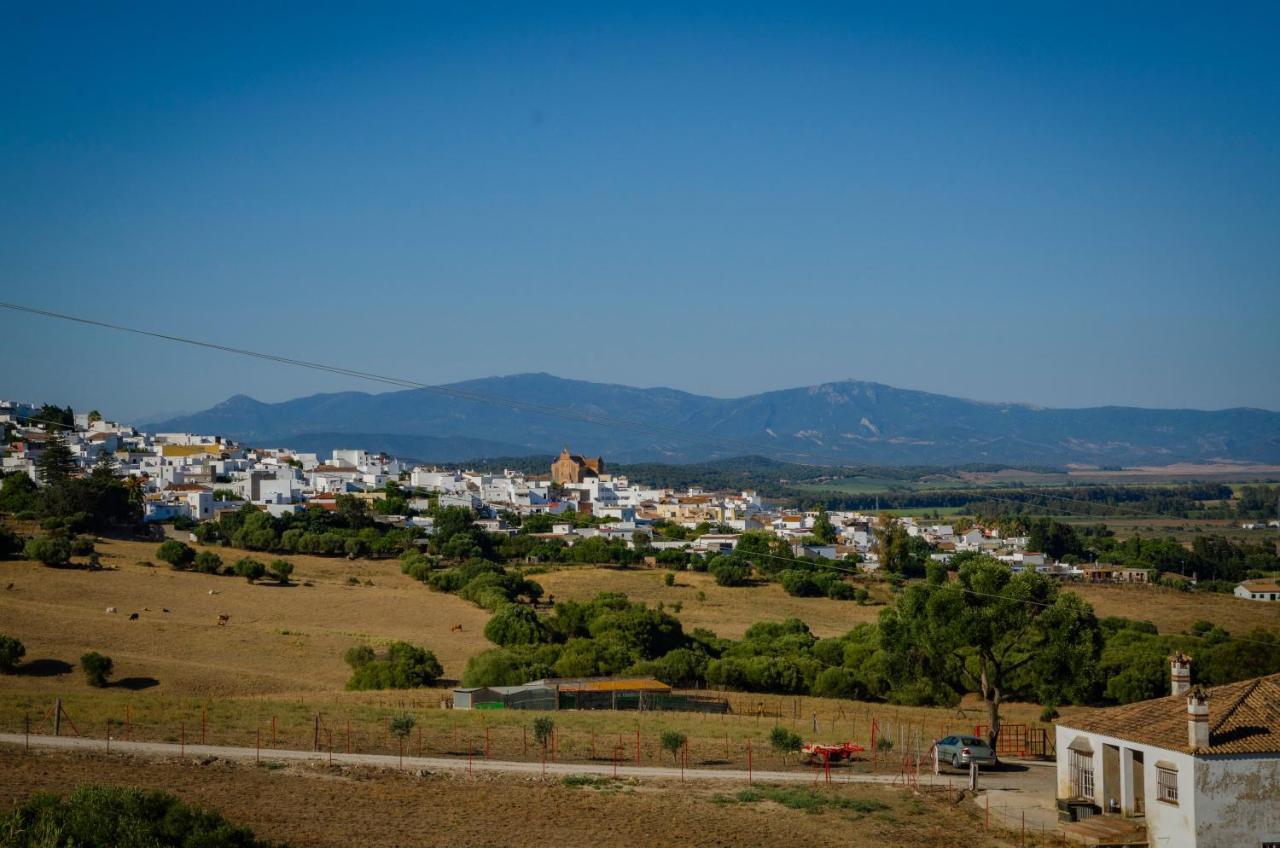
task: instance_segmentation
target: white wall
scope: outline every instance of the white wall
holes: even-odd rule
[[[1268,842],[1280,842],[1280,754],[1201,757],[1197,762],[1194,782],[1197,828],[1197,848],[1254,848]]]

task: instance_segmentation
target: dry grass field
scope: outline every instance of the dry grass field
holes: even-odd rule
[[[0,598],[2,632],[19,636],[27,647],[27,660],[46,659],[75,663],[80,655],[93,649],[107,653],[116,661],[115,677],[158,693],[206,696],[230,696],[341,690],[349,673],[341,654],[356,642],[405,640],[432,648],[450,678],[460,674],[468,657],[489,646],[482,633],[488,613],[456,597],[434,593],[400,573],[397,563],[288,556],[295,567],[292,586],[282,587],[268,581],[253,585],[239,578],[176,572],[162,563],[150,568],[138,564],[155,558],[155,543],[105,540],[98,545],[105,571],[47,568],[31,562],[5,563]],[[47,678],[26,675],[6,679],[6,689],[47,689]],[[59,689],[87,688],[78,673],[57,678]],[[217,626],[219,613],[231,616],[228,626]],[[239,556],[239,552],[221,551],[225,561]],[[347,584],[352,576],[361,584]]]
[[[708,573],[681,572],[676,575],[676,585],[669,587],[663,584],[665,569],[638,570],[576,566],[533,576],[547,592],[561,599],[588,600],[600,592],[611,591],[623,592],[633,599],[655,606],[661,601],[669,610],[676,601],[682,605],[678,616],[687,631],[702,626],[725,638],[740,638],[752,623],[765,619],[776,620],[795,617],[805,621],[817,636],[826,637],[841,635],[859,623],[874,622],[883,606],[876,604],[863,606],[851,601],[836,601],[825,598],[801,598],[789,596],[778,583],[730,588],[718,586]],[[889,596],[883,584],[868,584],[873,600],[886,601]],[[705,600],[698,600],[699,591],[705,594]]]
[[[1252,628],[1259,626],[1280,633],[1280,604],[1271,604],[1240,599],[1230,595],[1205,592],[1190,593],[1164,587],[1144,586],[1092,586],[1082,585],[1071,588],[1090,603],[1099,617],[1118,616],[1154,622],[1162,634],[1184,633],[1196,620],[1206,620],[1223,627],[1234,635],[1243,635]]]
[[[1015,835],[1001,838],[985,833],[975,805],[949,805],[944,794],[918,794],[898,788],[867,786],[800,787],[789,790],[791,798],[837,801],[814,813],[787,808],[772,800],[739,800],[740,786],[613,783],[570,787],[563,782],[487,776],[470,783],[464,777],[407,774],[311,766],[263,767],[225,762],[163,761],[58,752],[22,753],[20,749],[0,747],[0,798],[22,800],[39,791],[63,792],[84,781],[108,782],[173,792],[188,802],[217,809],[234,822],[251,825],[260,837],[293,845],[340,848],[356,844],[369,848],[509,845],[584,848],[609,842],[637,845],[732,846],[744,845],[938,848],[1017,844]],[[861,802],[867,812],[847,808]]]

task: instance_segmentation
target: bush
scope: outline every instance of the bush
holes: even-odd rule
[[[798,734],[780,725],[774,727],[770,734],[769,741],[772,749],[782,755],[784,764],[787,754],[798,752],[801,748],[803,743],[801,738]]]
[[[259,561],[249,558],[242,558],[235,563],[233,567],[233,572],[238,576],[245,578],[248,582],[253,583],[257,580],[262,578],[266,573],[266,566]]]
[[[346,663],[354,669],[362,666],[376,659],[376,655],[372,647],[365,645],[359,645],[351,647],[345,652],[343,658]]]
[[[22,551],[25,546],[21,537],[7,528],[0,525],[0,560],[16,558]]]
[[[552,737],[554,732],[554,720],[547,716],[542,716],[534,719],[532,723],[532,729],[535,741],[545,749]]]
[[[217,574],[221,572],[223,563],[221,557],[217,554],[211,551],[202,551],[194,555],[192,565],[197,572],[208,574]]]
[[[92,848],[185,846],[207,848],[269,848],[269,843],[256,840],[250,830],[232,825],[217,813],[188,806],[171,795],[128,787],[88,785],[80,787],[65,799],[49,794],[34,795],[21,806],[0,817],[0,843],[7,848],[43,848],[54,845]]]
[[[529,607],[517,604],[507,603],[500,606],[483,629],[485,637],[496,644],[505,647],[522,644],[537,644],[546,640],[546,629],[537,614]]]
[[[346,686],[350,690],[402,689],[432,686],[443,673],[442,667],[432,652],[405,642],[395,642],[389,646],[384,656],[370,659],[362,652],[356,656],[361,664],[353,666],[353,673]],[[352,651],[348,651],[348,662],[351,663]]]
[[[722,561],[712,565],[709,569],[718,585],[728,587],[735,587],[747,585],[750,575],[750,566],[737,564],[730,561]]]
[[[408,737],[416,724],[415,718],[409,714],[401,714],[391,718],[388,728],[391,734],[402,741]]]
[[[15,671],[19,662],[25,654],[25,647],[18,639],[8,636],[0,636],[0,673],[10,674]]]
[[[280,559],[270,562],[269,569],[273,578],[283,585],[287,585],[294,568],[293,563]]]
[[[56,566],[65,564],[69,561],[71,554],[71,547],[67,540],[60,536],[46,536],[29,540],[24,547],[24,556],[48,566]]]
[[[97,652],[90,652],[81,656],[80,665],[85,674],[89,685],[100,688],[107,686],[107,682],[113,671],[113,662],[111,658]]]
[[[167,563],[176,570],[187,570],[195,559],[196,551],[184,543],[174,540],[166,540],[157,548],[156,558]]]
[[[664,576],[663,581],[665,586],[671,587],[675,585],[675,576],[672,572],[667,572]]]
[[[683,733],[673,730],[667,730],[662,732],[660,739],[662,749],[672,754],[674,763],[687,742],[687,736]]]
[[[75,536],[70,543],[70,552],[72,556],[82,556],[87,557],[95,552],[94,540],[90,537],[84,536]]]

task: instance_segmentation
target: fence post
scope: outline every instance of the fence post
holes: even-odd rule
[[[29,713],[24,715],[24,750],[29,752],[30,719]]]
[[[490,756],[490,728],[486,724],[485,730],[484,755],[487,760]]]
[[[468,776],[470,780],[472,777],[472,741],[469,735],[468,737]]]
[[[984,828],[984,832],[989,830],[990,806],[990,797],[988,793],[985,797]]]
[[[332,766],[333,750],[332,730],[326,729],[328,745],[328,764]]]
[[[255,757],[255,764],[260,763],[261,733],[261,728],[256,728]]]
[[[54,718],[53,727],[54,725],[54,737],[60,736],[60,726],[62,711],[62,706],[61,697],[55,699]]]
[[[351,725],[349,715],[346,721],[346,744],[345,746],[347,755],[351,753]]]
[[[638,766],[641,761],[641,748],[640,731],[637,727],[636,734],[635,758],[635,762]]]
[[[1020,846],[1025,846],[1026,833],[1025,810],[1021,814]]]
[[[313,751],[320,751],[320,716],[318,712],[314,719],[313,746]]]
[[[272,717],[271,742],[271,746],[273,749],[276,745],[277,727],[277,720],[275,714]]]
[[[131,731],[132,727],[131,720],[131,714],[130,705],[126,704],[126,713],[125,736],[126,740],[131,740]]]

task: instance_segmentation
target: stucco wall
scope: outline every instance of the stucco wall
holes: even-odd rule
[[[1266,842],[1280,842],[1280,755],[1201,758],[1196,764],[1195,786],[1198,827],[1196,848],[1257,848]]]

